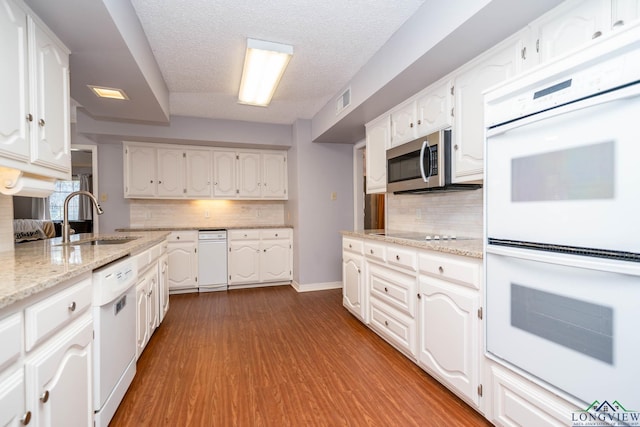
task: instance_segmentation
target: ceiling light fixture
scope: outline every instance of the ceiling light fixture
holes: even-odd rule
[[[293,53],[293,46],[248,38],[244,65],[238,98],[240,103],[261,106],[267,106],[270,102],[283,74],[286,67],[290,60]]]
[[[117,88],[101,87],[102,86],[86,85],[99,97],[104,98],[124,100],[128,100],[129,98],[123,90]]]

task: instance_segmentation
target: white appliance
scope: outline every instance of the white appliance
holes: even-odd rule
[[[595,401],[618,402],[628,409],[640,410],[640,395],[637,380],[640,376],[640,334],[636,331],[640,320],[640,227],[636,218],[640,208],[640,127],[637,123],[640,111],[640,26],[622,30],[564,58],[555,61],[491,91],[485,97],[487,128],[485,183],[486,222],[486,348],[492,357],[514,368],[531,379],[587,407]]]
[[[136,309],[135,284],[137,276],[137,265],[128,257],[109,264],[93,272],[93,310],[95,335],[94,356],[94,396],[95,426],[99,427],[108,425],[136,373],[135,356],[136,352]]]
[[[202,230],[199,232],[198,255],[198,280],[199,292],[223,291],[227,289],[227,234],[226,230]]]

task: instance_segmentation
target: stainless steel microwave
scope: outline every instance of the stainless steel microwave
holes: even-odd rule
[[[387,168],[387,192],[394,193],[421,193],[433,191],[450,191],[469,190],[481,188],[480,184],[452,184],[451,179],[451,161],[450,154],[451,130],[442,130],[387,150],[386,154]]]

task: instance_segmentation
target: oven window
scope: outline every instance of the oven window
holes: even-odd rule
[[[610,199],[614,197],[615,171],[614,160],[614,141],[589,145],[513,159],[511,163],[511,202],[578,200]]]
[[[612,365],[613,363],[613,309],[611,308],[538,290],[512,283],[511,288],[511,325],[515,327]]]

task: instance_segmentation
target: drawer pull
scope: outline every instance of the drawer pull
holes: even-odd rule
[[[396,260],[399,261],[400,261],[400,259],[399,255],[396,255]]]
[[[40,398],[39,398],[42,403],[46,403],[49,399],[49,392],[50,391],[46,390],[40,395]]]
[[[277,234],[276,232],[275,237],[278,237],[278,233]]]
[[[76,308],[76,302],[74,301],[68,306],[68,310],[71,312],[74,312]]]
[[[388,288],[386,286],[384,289],[385,292],[388,292]]]
[[[597,31],[592,35],[592,39],[595,39],[601,36],[602,36],[602,32],[601,31]]]
[[[373,254],[374,254],[374,250],[372,249],[370,249],[370,253]]]
[[[358,273],[361,273],[361,271],[359,267],[357,270]]]
[[[352,248],[352,244],[349,244],[349,248],[351,249]]]
[[[31,419],[31,411],[27,411],[22,417],[20,420],[21,424],[26,425],[27,425],[30,423]]]
[[[440,273],[444,273],[444,269],[441,265],[440,267],[439,265],[438,270]]]
[[[388,326],[389,325],[388,321],[385,320],[384,324],[386,325],[384,326]]]

